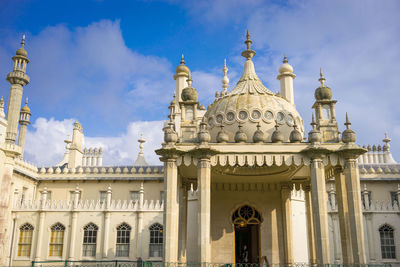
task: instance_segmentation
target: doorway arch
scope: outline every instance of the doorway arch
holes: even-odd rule
[[[263,220],[260,212],[259,212],[253,207],[249,205],[243,205],[234,211],[232,215],[232,223],[234,224],[235,234],[235,263],[260,263],[260,225]]]

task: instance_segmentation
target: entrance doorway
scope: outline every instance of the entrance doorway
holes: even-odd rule
[[[235,257],[236,263],[260,263],[260,226],[262,219],[260,213],[254,208],[248,205],[244,205],[235,211],[232,217],[232,221],[234,225],[235,229]]]

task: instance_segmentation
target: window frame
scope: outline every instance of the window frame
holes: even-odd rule
[[[28,223],[25,223],[19,227],[19,236],[17,246],[17,257],[24,257],[31,258],[32,248],[33,234],[34,228],[32,224]],[[27,255],[22,255],[23,250],[24,251],[28,251]],[[23,241],[27,241],[27,237],[28,238],[29,242],[21,242]],[[29,231],[29,235],[27,236],[26,235]],[[21,249],[24,248],[26,247],[29,249]]]
[[[83,231],[82,252],[82,257],[95,257],[97,252],[97,243],[98,229],[99,229],[97,225],[91,222],[90,222],[83,227]],[[87,252],[91,252],[91,255],[87,255],[90,254],[90,253]],[[92,249],[87,249],[90,248]]]
[[[128,224],[124,222],[122,223],[116,227],[117,232],[116,233],[116,242],[115,253],[115,257],[121,258],[122,257],[129,257],[130,253],[130,242],[132,227]]]
[[[149,257],[152,258],[161,258],[163,254],[163,246],[164,242],[163,229],[163,225],[157,222],[157,223],[152,224],[149,228]],[[155,252],[158,252],[158,255],[155,255]]]
[[[64,242],[66,227],[62,224],[59,222],[57,222],[50,227],[50,231],[49,250],[48,249],[49,253],[48,252],[49,257],[60,257],[60,259],[63,255],[64,246]],[[55,251],[59,251],[59,255],[55,255],[54,253]],[[58,241],[62,240],[61,241],[63,242],[56,242]]]
[[[380,226],[378,230],[380,238],[380,242],[381,256],[382,260],[391,260],[396,259],[396,246],[394,229],[391,225],[387,224],[384,224]]]

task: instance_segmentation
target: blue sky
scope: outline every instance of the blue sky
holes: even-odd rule
[[[343,130],[344,114],[348,111],[360,144],[380,144],[386,130],[392,138],[392,150],[396,158],[400,158],[400,116],[398,79],[400,55],[398,46],[400,39],[400,3],[396,1],[316,1],[209,0],[197,1],[4,1],[0,2],[0,75],[6,76],[12,65],[10,58],[19,46],[21,35],[27,34],[26,47],[31,62],[27,68],[32,82],[24,89],[24,95],[29,97],[33,116],[27,139],[26,158],[38,164],[54,164],[63,154],[63,141],[72,128],[72,123],[76,118],[83,124],[86,145],[102,145],[106,151],[104,163],[133,163],[137,153],[137,137],[142,131],[147,139],[146,154],[150,162],[157,163],[157,158],[153,152],[161,140],[161,121],[166,119],[175,84],[172,77],[182,52],[193,74],[193,86],[197,88],[200,100],[205,106],[212,101],[215,91],[221,89],[223,58],[227,59],[232,90],[242,70],[243,60],[240,56],[246,29],[250,30],[257,54],[254,59],[257,73],[267,87],[275,92],[280,89],[276,76],[283,54],[287,54],[297,76],[294,82],[296,105],[308,128],[320,66],[324,69],[327,83],[333,90],[333,97],[338,100],[337,117]],[[0,78],[0,94],[8,97],[9,83]]]

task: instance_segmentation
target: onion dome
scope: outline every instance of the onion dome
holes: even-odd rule
[[[173,128],[173,124],[174,123],[170,122],[167,127],[164,128],[164,141],[168,144],[173,144],[177,142],[178,138],[177,134],[174,130]]]
[[[345,143],[354,143],[356,140],[356,135],[354,131],[350,129],[350,124],[351,126],[350,120],[349,122],[347,111],[346,113],[346,123],[345,121],[346,129],[343,131],[342,136],[342,141]],[[376,147],[374,144],[375,149],[376,151]]]
[[[200,110],[205,110],[205,107],[202,103],[199,107]]]
[[[275,130],[272,135],[271,140],[274,143],[281,143],[284,139],[284,137],[280,130],[278,129],[279,127],[279,125],[276,121],[275,126]]]
[[[25,104],[21,109],[21,113],[24,113],[31,114],[30,112],[30,108],[28,106],[28,99],[27,97]]]
[[[225,127],[222,125],[220,126],[221,130],[218,132],[217,137],[217,142],[220,143],[225,143],[229,141],[229,137],[227,133],[225,132],[223,128]]]
[[[319,130],[317,130],[316,125],[314,114],[312,114],[312,119],[311,126],[312,124],[312,129],[308,134],[308,141],[311,143],[320,143],[322,138]]]
[[[234,138],[236,143],[245,143],[247,141],[247,137],[246,133],[243,132],[242,127],[244,127],[240,124],[239,123],[238,128],[239,128],[237,132],[236,133]]]
[[[319,80],[321,84],[315,91],[315,99],[318,100],[330,100],[332,97],[332,93],[331,89],[327,86],[325,84],[326,79],[324,77],[322,71],[322,69],[320,69],[320,76]]]
[[[280,66],[279,71],[280,74],[293,73],[293,68],[288,62],[286,55],[284,57],[283,64]]]
[[[26,50],[24,49],[25,41],[25,35],[23,35],[21,43],[21,48],[20,48],[16,51],[16,55],[18,56],[27,57],[27,55],[28,55]]]
[[[200,130],[198,134],[198,142],[201,144],[207,143],[211,140],[209,132],[207,129],[207,124],[204,119],[200,124]]]
[[[292,132],[291,131],[289,139],[291,143],[300,143],[302,141],[302,137],[301,133],[297,130],[297,126],[298,125],[294,124]]]
[[[246,58],[244,65],[243,72],[235,87],[230,92],[224,90],[222,95],[218,93],[214,102],[208,106],[205,116],[208,122],[211,140],[215,142],[222,123],[226,132],[229,136],[229,140],[235,140],[235,136],[239,123],[242,127],[241,130],[245,133],[247,137],[252,138],[259,123],[261,131],[264,133],[264,140],[270,143],[273,131],[275,131],[274,122],[278,120],[279,129],[287,140],[295,122],[298,126],[301,133],[304,137],[304,128],[303,121],[295,106],[283,97],[279,96],[266,88],[256,73],[254,64],[252,58],[257,53],[250,48],[252,41],[249,34],[247,33],[245,42],[247,49],[242,52],[242,56]],[[223,83],[223,89],[227,84]]]
[[[189,71],[189,78],[187,79],[188,85],[188,87],[187,87],[182,90],[181,97],[183,101],[191,101],[196,102],[198,98],[198,94],[196,90],[196,89],[191,86],[192,81],[191,76]]]
[[[180,65],[177,66],[176,70],[176,74],[184,74],[189,75],[190,71],[188,67],[185,65],[184,56],[182,53],[182,59],[181,57]]]
[[[253,142],[256,143],[261,143],[265,141],[264,138],[264,134],[262,130],[259,129],[261,128],[260,124],[257,124],[257,129],[254,133],[253,138]]]

